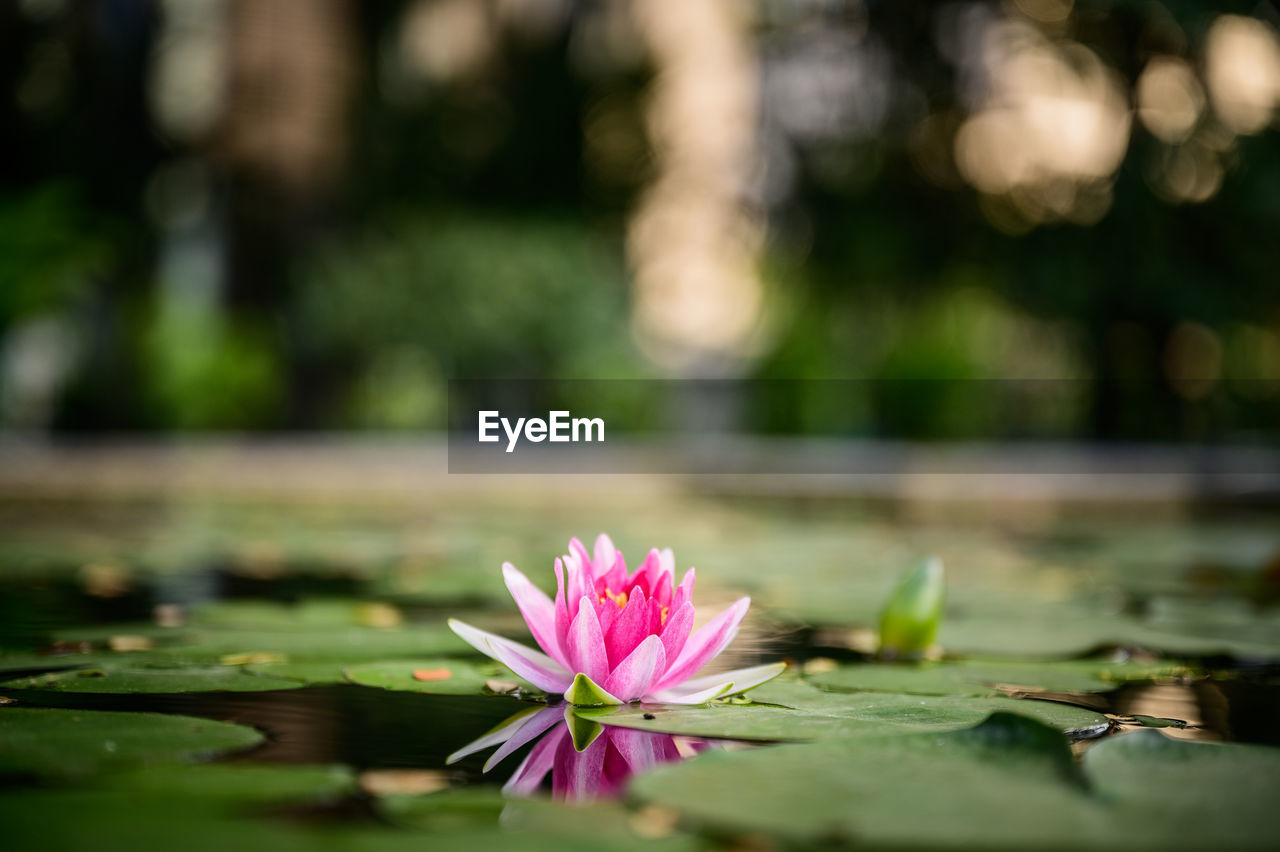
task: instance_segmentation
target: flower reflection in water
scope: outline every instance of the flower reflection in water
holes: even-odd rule
[[[528,709],[508,719],[492,731],[451,754],[446,762],[452,764],[470,755],[494,746],[499,746],[483,766],[486,773],[525,744],[537,742],[503,787],[505,794],[528,797],[537,793],[550,772],[552,797],[563,801],[582,802],[611,797],[621,792],[629,778],[661,764],[679,761],[716,746],[702,739],[603,725],[575,714],[568,703],[538,709]]]

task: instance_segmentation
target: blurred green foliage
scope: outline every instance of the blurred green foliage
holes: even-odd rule
[[[73,186],[65,182],[52,182],[36,186],[25,192],[9,194],[0,193],[0,283],[0,331],[21,317],[65,308],[84,296],[86,279],[109,268],[110,246],[94,226],[91,214]]]
[[[372,426],[400,428],[442,426],[445,378],[627,375],[639,368],[628,339],[617,332],[625,325],[626,280],[619,256],[609,237],[573,220],[507,216],[401,214],[350,239],[317,248],[301,266],[291,312],[303,356],[351,376],[354,391],[334,401],[335,425],[355,423]]]
[[[0,424],[75,430],[138,428],[424,428],[444,422],[443,382],[452,377],[625,378],[656,373],[632,345],[623,225],[653,176],[654,148],[644,111],[653,70],[640,47],[630,60],[613,51],[593,5],[541,29],[496,28],[482,68],[448,77],[411,76],[399,52],[423,3],[358,5],[341,21],[353,99],[343,124],[332,128],[341,162],[327,179],[272,183],[261,165],[236,162],[220,128],[201,137],[176,135],[160,115],[156,58],[178,9],[141,0],[135,3],[7,4],[0,12],[0,304]],[[821,33],[861,33],[841,50],[870,50],[891,74],[881,123],[814,140],[784,139],[780,173],[790,176],[785,198],[759,201],[770,230],[761,261],[773,313],[769,342],[745,371],[755,379],[852,378],[879,380],[858,398],[830,400],[803,383],[752,402],[749,425],[768,431],[941,438],[978,435],[1162,439],[1256,439],[1273,431],[1280,343],[1274,226],[1280,219],[1280,152],[1273,129],[1233,139],[1221,153],[1222,189],[1204,203],[1171,204],[1154,190],[1149,172],[1164,145],[1135,121],[1125,160],[1106,186],[1112,206],[1094,226],[1057,223],[1001,230],[986,201],[957,178],[922,169],[917,131],[924,115],[953,131],[969,109],[966,79],[945,44],[958,30],[955,4],[762,4],[752,32],[765,83],[781,58],[833,61]],[[1249,4],[1078,1],[1068,24],[1043,27],[1046,39],[1070,38],[1102,59],[1129,90],[1153,54],[1183,56],[1194,65],[1210,24],[1224,12],[1268,17]],[[215,279],[207,300],[187,304],[163,257],[194,232],[208,245]],[[37,391],[15,387],[48,353],[25,349],[23,327],[51,317],[74,332],[76,346],[53,366],[35,370]],[[992,402],[980,379],[1056,380],[1072,387],[1039,404]],[[1207,391],[1169,379],[1188,364],[1212,373]],[[199,176],[198,191],[164,178],[175,171]],[[1009,3],[964,6],[989,15],[1011,14]],[[766,107],[762,145],[780,131]],[[855,109],[833,95],[823,108]]]

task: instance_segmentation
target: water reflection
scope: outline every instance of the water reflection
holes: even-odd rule
[[[487,773],[526,744],[536,743],[502,788],[505,793],[518,796],[533,796],[545,787],[549,778],[550,793],[555,800],[582,802],[619,795],[629,779],[661,764],[680,761],[713,747],[728,748],[730,743],[604,725],[575,714],[571,705],[562,704],[538,709],[525,710],[507,719],[491,731],[450,755],[447,762],[452,764],[472,754],[497,746],[482,768]]]

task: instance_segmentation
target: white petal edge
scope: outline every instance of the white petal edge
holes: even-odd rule
[[[684,705],[696,705],[706,703],[727,693],[732,686],[732,682],[724,682],[701,691],[690,692],[677,688],[671,688],[647,695],[642,698],[644,702],[654,703]]]
[[[561,693],[572,683],[573,675],[556,661],[541,652],[454,619],[449,619],[448,625],[457,635],[480,652],[498,661],[539,688],[552,693]]]
[[[520,729],[529,722],[531,717],[540,712],[537,708],[531,708],[509,718],[501,723],[489,732],[449,755],[446,759],[446,765],[451,765],[470,755],[490,747],[504,743],[508,740]]]
[[[760,686],[781,674],[788,665],[784,662],[777,662],[688,680],[677,686],[645,696],[646,700],[659,703],[682,704],[701,704],[723,695],[742,693]]]
[[[508,756],[522,746],[538,738],[553,726],[563,720],[563,715],[558,705],[541,709],[531,718],[490,756],[483,767],[482,772],[487,773]]]

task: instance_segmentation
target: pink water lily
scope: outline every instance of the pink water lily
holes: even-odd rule
[[[696,678],[692,677],[732,641],[749,606],[749,597],[739,599],[695,632],[692,593],[696,573],[690,567],[677,586],[672,551],[652,549],[636,572],[629,573],[622,553],[602,533],[591,556],[577,538],[570,540],[569,553],[555,561],[557,592],[554,602],[510,563],[503,564],[505,582],[542,652],[452,619],[448,624],[461,638],[545,692],[563,694],[568,702],[581,705],[622,704],[637,700],[675,704],[700,704],[723,695],[743,692],[776,677],[786,666],[778,663]]]

